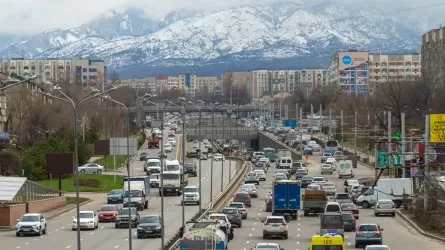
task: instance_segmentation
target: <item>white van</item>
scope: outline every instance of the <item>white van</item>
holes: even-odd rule
[[[164,171],[179,172],[183,171],[182,170],[182,166],[179,162],[178,160],[165,160],[164,169]]]
[[[281,157],[278,162],[277,170],[278,169],[291,169],[293,164],[293,161],[291,157]]]
[[[341,208],[340,204],[337,202],[327,202],[327,204],[325,206],[324,213],[329,212],[340,212],[342,211]]]
[[[338,174],[340,179],[344,177],[349,178],[354,178],[353,167],[352,161],[348,160],[343,160],[335,163],[338,170]]]

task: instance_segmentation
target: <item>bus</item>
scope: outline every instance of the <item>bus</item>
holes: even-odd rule
[[[339,149],[338,141],[336,140],[327,140],[325,143],[324,152],[328,153],[329,152],[333,154],[333,153]]]
[[[267,147],[269,148],[263,148],[263,151],[265,155],[269,160],[271,162],[275,162],[277,157],[276,150],[273,148]]]

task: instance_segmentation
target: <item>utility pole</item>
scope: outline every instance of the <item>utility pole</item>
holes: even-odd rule
[[[391,166],[391,161],[392,155],[391,157],[392,149],[392,122],[391,120],[392,116],[391,111],[387,111],[388,118],[387,119],[387,130],[388,150],[388,176],[391,177],[390,171],[389,167]]]
[[[354,114],[354,153],[357,154],[357,111],[355,111]]]
[[[430,118],[428,114],[425,117],[425,139],[424,160],[424,178],[423,182],[424,196],[424,211],[428,211],[428,204],[429,200],[428,193],[428,188],[427,186],[429,182],[426,178],[430,178],[429,173],[429,165],[428,167],[429,161],[429,146],[430,126],[429,128]]]
[[[303,114],[303,109],[301,106],[299,109],[299,121],[300,119],[299,123],[299,127],[302,128],[302,124]]]
[[[341,142],[342,152],[344,148],[344,133],[343,129],[344,131],[343,115],[343,110],[341,110],[340,121],[341,119],[340,124],[341,122]]]
[[[299,106],[297,102],[296,104],[296,108],[295,119],[298,119],[299,115],[298,111],[299,107],[297,106]]]
[[[405,136],[406,138],[405,132],[406,128],[405,127],[405,114],[403,111],[401,114],[401,164],[403,172],[402,173],[402,178],[404,178],[406,177],[405,164],[405,159],[404,154],[405,156],[406,147]]]
[[[320,115],[320,131],[323,132],[323,115],[322,104],[319,105]]]
[[[286,119],[288,119],[288,105],[284,105],[284,110],[285,114],[284,114]]]
[[[279,117],[280,115],[279,119],[282,120],[282,104],[280,101],[279,106]]]
[[[330,107],[329,112],[329,124],[328,124],[329,126],[328,139],[331,139],[331,135],[332,123],[332,110]]]

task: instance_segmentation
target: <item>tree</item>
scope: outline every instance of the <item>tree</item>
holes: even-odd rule
[[[0,151],[0,174],[4,176],[13,175],[19,174],[21,170],[21,164],[19,156],[15,153],[11,151],[10,151],[2,150],[4,151]]]

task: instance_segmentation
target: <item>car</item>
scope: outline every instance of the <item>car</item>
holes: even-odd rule
[[[325,182],[326,184],[326,179],[323,177],[317,176],[315,177],[314,177],[311,184],[315,184],[320,186],[321,188],[324,184]]]
[[[305,147],[303,150],[303,155],[313,155],[313,151],[311,147]]]
[[[327,159],[333,156],[332,155],[331,153],[323,153],[321,159],[321,163],[327,162],[326,161]]]
[[[139,161],[145,161],[146,159],[149,155],[149,153],[147,152],[141,152],[140,155],[139,159],[141,160]]]
[[[149,179],[150,183],[150,187],[153,188],[159,188],[160,184],[160,175],[161,177],[160,173],[155,173],[157,174],[151,174],[149,175],[150,181]]]
[[[232,207],[237,208],[240,212],[242,216],[242,219],[247,219],[248,213],[248,211],[245,204],[241,202],[232,202],[226,207]]]
[[[168,137],[171,138],[173,137],[174,139],[175,135],[174,131],[172,131],[168,133]]]
[[[188,185],[183,188],[183,193],[181,196],[181,204],[184,205],[192,203],[193,204],[199,205],[200,199],[199,189],[197,186],[193,185]]]
[[[344,153],[341,151],[335,151],[333,155],[336,160],[337,161],[344,160],[345,158]]]
[[[355,203],[357,202],[357,198],[366,192],[370,187],[366,186],[362,186],[358,188],[351,194],[352,198],[354,204]]]
[[[226,207],[220,212],[228,217],[231,224],[231,225],[235,225],[239,228],[243,227],[242,226],[242,215],[238,208],[230,207]]]
[[[251,198],[249,194],[250,193],[244,192],[237,192],[234,196],[233,202],[240,202],[244,203],[247,207],[251,207],[252,203]]]
[[[356,220],[351,212],[347,211],[347,212],[342,211],[341,213],[343,220],[344,226],[344,230],[347,231],[355,231],[356,229]]]
[[[282,173],[276,173],[274,177],[274,180],[277,181],[284,180],[288,180],[288,178],[286,174]]]
[[[320,186],[321,185],[315,184],[311,184],[306,187],[308,191],[309,190],[322,190]]]
[[[163,145],[164,152],[168,153],[172,153],[173,151],[173,146],[169,143]]]
[[[276,172],[276,174],[281,173],[286,175],[286,176],[288,180],[291,176],[291,169],[277,169]]]
[[[157,215],[146,215],[141,217],[140,218],[139,224],[137,227],[137,238],[139,239],[145,237],[156,237],[161,238],[162,234],[162,221],[161,216]]]
[[[327,195],[335,195],[337,191],[336,189],[336,185],[334,183],[328,182],[323,185],[322,190],[324,190]]]
[[[374,215],[377,216],[384,214],[388,214],[392,216],[395,216],[396,214],[396,206],[395,204],[392,200],[388,199],[380,199],[376,204],[374,210]]]
[[[80,229],[90,229],[94,230],[98,228],[99,226],[99,217],[97,211],[80,211],[79,213],[80,225]],[[72,227],[72,231],[76,231],[77,229],[77,215],[73,215]]]
[[[216,161],[223,161],[225,160],[225,156],[221,154],[217,153],[213,155],[213,160]]]
[[[351,193],[352,188],[355,186],[360,186],[360,184],[358,180],[350,179],[349,180],[345,180],[344,186],[345,188],[344,192],[347,193]]]
[[[85,173],[90,174],[94,173],[101,174],[105,169],[105,167],[101,165],[94,163],[88,163],[78,167],[78,173]]]
[[[365,249],[363,250],[390,250],[390,247],[386,245],[367,245]]]
[[[336,164],[336,159],[332,157],[328,157],[330,158],[327,158],[325,162],[326,164],[330,164],[334,172],[335,170],[336,172],[335,162]]]
[[[170,145],[171,143],[171,146],[176,147],[176,139],[173,137],[169,137],[168,139],[167,137],[167,141]]]
[[[306,175],[302,177],[301,180],[301,188],[305,188],[312,183],[313,177],[311,176]]]
[[[349,194],[350,193],[336,193],[335,198],[334,196],[334,201],[340,203],[338,204],[345,203],[352,203],[352,200]]]
[[[337,213],[341,212],[341,205],[337,202],[327,202],[325,206],[324,211],[325,213],[329,212],[330,213]]]
[[[16,236],[19,237],[23,235],[33,235],[40,236],[47,233],[47,223],[46,219],[43,214],[39,213],[26,213],[19,219],[17,219],[16,230]]]
[[[135,207],[131,207],[131,208],[126,207],[120,209],[118,215],[116,216],[115,227],[116,228],[120,228],[123,226],[129,227],[127,226],[137,227],[139,223],[140,219],[140,217],[139,213]],[[131,212],[131,223],[130,225],[129,216]]]
[[[164,150],[165,151],[161,151],[158,153],[158,157],[162,159],[166,159],[168,157],[166,151]]]
[[[266,206],[266,212],[272,212],[272,200],[273,199],[269,198],[264,202],[266,203],[265,208]]]
[[[186,157],[189,158],[198,158],[200,154],[200,153],[195,150],[191,150],[193,151],[187,152]]]
[[[382,234],[383,228],[381,228],[379,224],[373,223],[368,223],[364,224],[361,224],[357,227],[355,237],[355,248],[362,248],[363,246],[375,244],[382,244],[383,242],[383,238]]]
[[[186,173],[190,176],[192,176],[197,177],[198,173],[197,172],[197,164],[194,162],[185,162],[184,165],[184,173]]]
[[[147,159],[145,165],[145,171],[147,174],[160,173],[161,173],[161,160],[158,158],[154,158],[156,159]]]
[[[257,243],[253,249],[251,250],[285,250],[279,244],[275,243]]]
[[[226,214],[218,213],[211,213],[210,215],[209,213],[208,219],[213,220],[217,220],[222,221],[227,225],[229,229],[229,233],[233,235],[231,236],[235,235],[233,233],[233,229],[229,219],[227,215]],[[230,239],[230,236],[229,237]]]
[[[266,181],[266,174],[264,170],[259,169],[255,169],[254,172],[257,173],[258,177],[259,175],[259,180],[262,181]]]
[[[254,183],[258,185],[260,184],[260,180],[258,174],[255,172],[250,172],[246,174],[244,182],[245,184]]]
[[[199,159],[202,160],[207,160],[208,158],[208,154],[203,153],[199,153]]]
[[[118,206],[114,205],[103,205],[99,210],[99,222],[114,222],[119,211],[119,210]]]
[[[326,173],[331,174],[333,174],[333,169],[331,165],[332,164],[322,164],[322,165],[320,169],[320,173],[322,174]]]
[[[313,152],[320,152],[321,150],[321,148],[319,144],[313,144],[311,147]]]
[[[308,170],[303,168],[299,168],[301,169],[297,169],[295,173],[296,177],[297,180],[301,180],[304,175],[305,177],[308,173]]]
[[[270,167],[270,161],[269,159],[265,157],[261,157],[260,159],[259,157],[258,163],[263,163],[267,166],[265,167]]]
[[[347,212],[351,212],[356,220],[360,219],[359,218],[359,210],[357,206],[353,203],[340,203],[341,206],[341,210]]]
[[[119,203],[123,203],[123,197],[124,193],[122,189],[116,189],[109,191],[107,194],[107,202],[108,204]]]
[[[251,197],[252,198],[257,198],[258,196],[257,189],[255,184],[244,184],[243,186],[242,184],[241,190],[247,192]]]
[[[283,237],[285,240],[288,239],[288,225],[284,217],[285,216],[267,216],[265,220],[262,220],[263,224],[263,239],[267,239],[268,237],[273,236]]]

